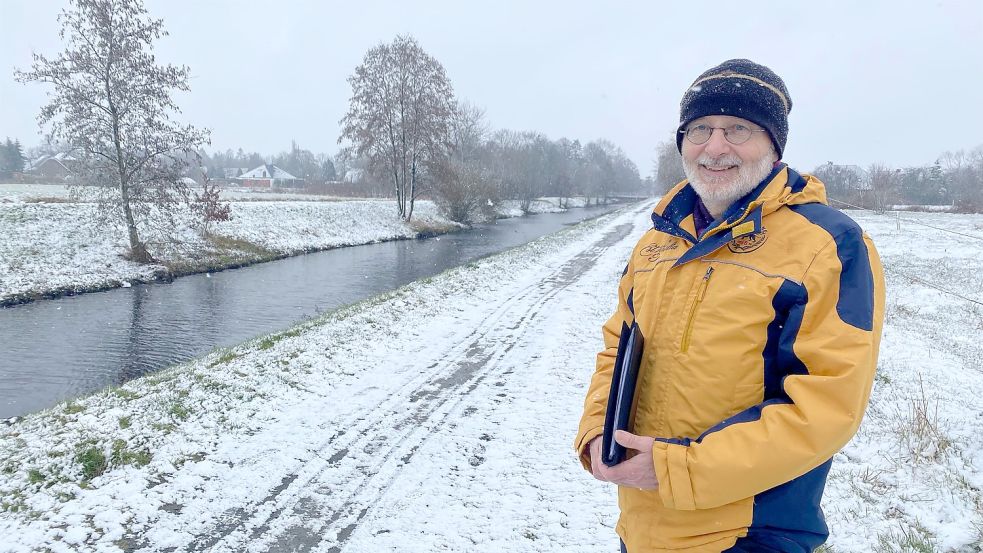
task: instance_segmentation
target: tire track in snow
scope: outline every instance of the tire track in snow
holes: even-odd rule
[[[224,521],[197,538],[185,551],[309,551],[316,548],[339,552],[360,521],[383,495],[431,432],[445,423],[449,414],[461,405],[475,388],[490,376],[504,376],[499,364],[550,300],[565,289],[611,245],[621,239],[631,228],[631,224],[622,224],[606,233],[602,238],[544,278],[519,290],[499,305],[465,337],[437,354],[441,360],[429,366],[427,371],[401,385],[371,410],[346,423],[333,425],[339,429],[323,442],[315,459],[302,465],[300,470],[288,476],[263,500],[251,508],[244,507],[225,513]]]

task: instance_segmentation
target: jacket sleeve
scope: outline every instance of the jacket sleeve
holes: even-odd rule
[[[769,342],[774,343],[772,362],[766,356],[764,400],[715,425],[695,440],[658,438],[653,447],[653,459],[661,497],[666,507],[683,510],[713,508],[755,495],[789,481],[826,462],[851,439],[859,427],[872,387],[882,327],[885,297],[883,271],[872,241],[856,227],[836,236],[817,253],[800,284],[786,281],[773,302],[787,317],[769,328]],[[773,363],[770,388],[768,363]]]
[[[574,441],[574,446],[585,469],[591,470],[590,461],[586,449],[587,444],[595,437],[602,434],[605,415],[612,377],[622,326],[626,322],[630,325],[634,319],[632,302],[633,264],[630,258],[619,281],[618,292],[618,304],[615,312],[602,327],[604,349],[596,356],[596,366],[587,393],[577,435]]]

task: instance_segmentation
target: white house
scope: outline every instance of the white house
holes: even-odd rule
[[[300,188],[304,186],[305,180],[292,175],[284,170],[272,164],[265,164],[244,173],[234,179],[242,186],[246,187],[261,188]]]

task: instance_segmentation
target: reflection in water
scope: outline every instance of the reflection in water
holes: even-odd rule
[[[0,419],[52,406],[59,401],[121,383],[147,373],[201,355],[219,347],[229,347],[256,336],[273,332],[324,312],[369,297],[473,260],[526,242],[586,218],[604,213],[612,208],[593,208],[500,221],[463,232],[425,240],[398,241],[326,251],[219,273],[186,276],[168,284],[152,284],[38,302],[0,310],[0,341],[5,353],[0,358]]]

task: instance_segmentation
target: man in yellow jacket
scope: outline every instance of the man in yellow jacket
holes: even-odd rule
[[[603,328],[605,349],[599,353],[575,444],[584,466],[598,479],[618,484],[621,515],[616,529],[628,553],[811,552],[829,537],[820,502],[833,455],[855,434],[867,404],[875,370],[884,310],[883,271],[873,243],[853,220],[827,205],[824,185],[812,176],[800,175],[780,161],[787,137],[791,100],[783,81],[768,68],[747,60],[729,60],[699,76],[683,96],[677,140],[687,178],[668,192],[652,212],[653,225],[636,244],[620,281],[618,308]],[[629,459],[610,468],[600,461],[601,437],[621,328],[637,323],[644,342],[629,433],[620,430],[614,438],[629,450]]]

